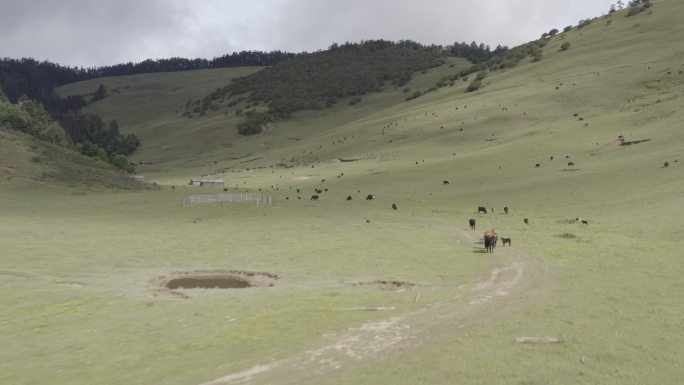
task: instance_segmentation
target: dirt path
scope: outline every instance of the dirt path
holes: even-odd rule
[[[298,353],[284,359],[258,365],[243,371],[229,374],[200,385],[224,385],[250,383],[262,383],[297,384],[303,380],[333,372],[347,365],[359,363],[379,357],[389,357],[394,349],[422,344],[428,344],[435,340],[433,328],[442,325],[463,325],[476,317],[478,312],[497,308],[497,303],[514,292],[524,279],[533,279],[543,273],[539,266],[532,269],[533,273],[531,278],[526,269],[530,263],[537,263],[522,250],[507,248],[498,252],[505,257],[502,264],[490,271],[488,278],[477,283],[462,296],[408,313],[362,324],[337,334],[332,334],[333,342],[319,348]],[[458,236],[468,243],[472,243],[473,236],[462,229],[457,229]],[[451,228],[447,230],[453,233],[456,228]]]

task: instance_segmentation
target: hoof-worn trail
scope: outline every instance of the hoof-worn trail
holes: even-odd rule
[[[266,383],[297,384],[315,380],[347,366],[370,365],[375,362],[388,360],[422,346],[439,341],[439,330],[444,327],[460,329],[462,333],[466,333],[469,325],[477,324],[479,315],[484,312],[495,312],[495,316],[501,316],[506,310],[502,304],[508,297],[523,294],[526,289],[546,281],[546,267],[541,259],[518,249],[508,248],[497,253],[502,260],[500,265],[490,271],[487,278],[465,288],[460,295],[441,302],[428,304],[420,309],[364,323],[341,332],[328,334],[332,342],[319,348],[296,353],[285,359],[261,363],[243,371],[228,374],[199,385],[223,385],[247,383]],[[464,232],[457,234],[470,248],[471,237]]]

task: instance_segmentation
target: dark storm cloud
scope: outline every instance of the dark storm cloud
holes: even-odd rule
[[[392,1],[386,0],[259,0],[247,1],[225,0],[104,0],[98,1],[76,0],[0,0],[0,57],[33,57],[40,60],[46,59],[64,64],[90,66],[173,56],[209,58],[238,50],[265,50],[312,51],[326,48],[333,42],[357,41],[371,39],[409,39],[425,43],[450,44],[456,41],[477,41],[492,45],[501,44],[512,46],[535,38],[551,28],[577,24],[577,20],[600,15],[608,9],[611,1],[597,0],[481,0],[475,1],[453,0]]]

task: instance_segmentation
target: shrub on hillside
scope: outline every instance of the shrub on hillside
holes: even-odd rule
[[[122,170],[126,170],[127,172],[132,173],[134,170],[132,166],[129,163],[127,159],[124,155],[118,154],[113,157],[113,158],[111,162],[114,166]]]
[[[580,20],[578,23],[578,24],[577,28],[580,29],[585,27],[592,23],[594,21],[591,19],[588,19],[584,20]]]
[[[561,51],[565,51],[569,49],[570,45],[571,45],[570,42],[564,42],[560,47],[560,49]]]
[[[407,101],[409,101],[417,98],[421,96],[422,95],[421,91],[415,91],[415,92],[406,98],[404,99]]]
[[[109,158],[107,154],[104,149],[100,148],[99,148],[97,152],[96,157],[100,159],[101,161],[105,162],[109,162]]]
[[[246,121],[237,125],[237,130],[240,135],[248,136],[258,134],[262,132],[265,126],[273,121],[273,117],[270,113],[266,112],[249,111],[245,113]]]
[[[478,90],[481,86],[481,80],[480,80],[477,79],[472,82],[469,85],[466,90],[468,92],[472,92]]]
[[[104,99],[107,95],[107,91],[105,86],[104,84],[100,84],[96,91],[93,93],[92,100],[94,102]]]
[[[631,4],[630,8],[626,16],[628,17],[633,16],[645,11],[649,8],[650,8],[652,4],[650,2],[646,1],[640,4],[639,6],[639,2],[635,2]]]
[[[563,30],[563,32],[568,32],[572,30],[574,28],[571,26],[566,26]]]

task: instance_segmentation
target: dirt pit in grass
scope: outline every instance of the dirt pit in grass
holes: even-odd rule
[[[411,288],[415,286],[415,284],[410,282],[393,280],[375,280],[368,282],[363,282],[355,283],[354,286],[373,286],[378,288],[382,290],[397,291],[402,291],[408,288]]]
[[[161,287],[172,290],[185,289],[237,289],[253,287],[270,287],[274,286],[275,282],[279,277],[276,275],[264,272],[234,271],[194,271],[190,272],[176,272],[167,277],[163,277]]]

